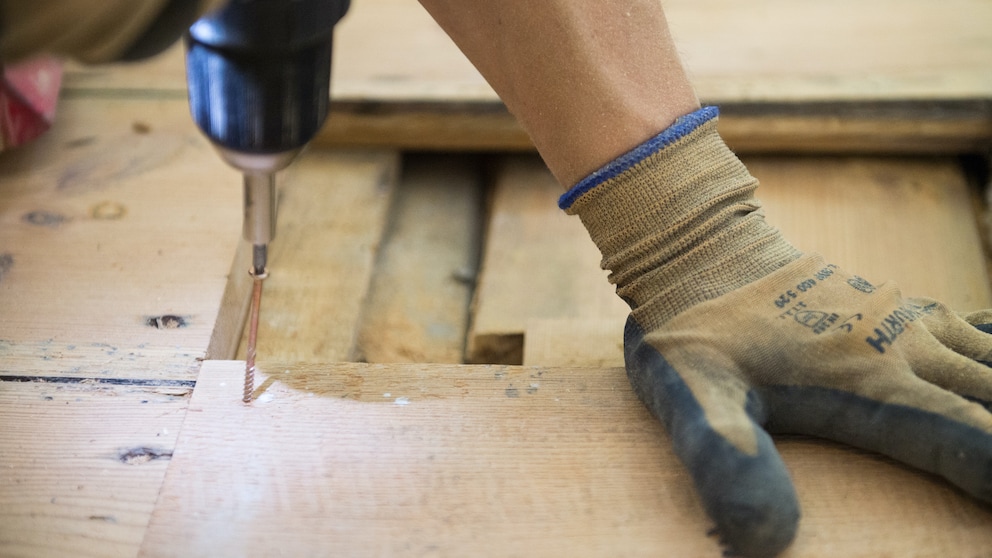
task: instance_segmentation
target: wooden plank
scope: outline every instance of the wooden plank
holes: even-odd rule
[[[527,366],[584,367],[624,367],[623,338],[623,323],[616,317],[611,319],[551,318],[527,320],[524,327],[523,344],[523,364]]]
[[[315,149],[309,151],[279,177],[277,234],[269,249],[269,276],[265,281],[258,335],[258,354],[263,358],[290,361],[344,361],[352,358],[360,315],[368,290],[375,259],[385,228],[389,205],[397,180],[399,156],[396,152],[333,152]],[[245,343],[243,339],[237,354],[244,355]],[[231,270],[236,282],[238,270]]]
[[[4,263],[0,277],[0,367],[44,369],[46,374],[85,376],[131,374],[138,359],[152,377],[194,378],[198,358],[203,356],[213,328],[232,255],[240,237],[240,181],[190,123],[184,100],[65,100],[54,128],[36,143],[2,154],[0,165],[0,258]]]
[[[977,225],[970,186],[957,159],[830,157],[750,157],[745,160],[751,171],[762,183],[757,195],[764,202],[768,218],[800,249],[825,254],[831,261],[876,283],[895,279],[906,296],[925,296],[938,299],[959,310],[965,311],[992,308],[992,290],[986,269],[983,243]]]
[[[665,4],[673,32],[698,93],[705,103],[726,106],[726,137],[737,150],[856,150],[863,152],[943,153],[982,150],[992,139],[992,111],[984,101],[992,97],[992,38],[983,23],[992,19],[992,5],[981,0],[950,0],[942,3],[890,0],[866,3],[846,0],[825,6],[781,0],[765,0],[757,7],[728,0],[672,0]],[[482,78],[418,4],[407,0],[354,0],[350,13],[338,27],[332,86],[337,103],[319,141],[330,146],[454,149],[531,149],[531,143]],[[64,85],[75,94],[100,95],[183,96],[185,79],[180,45],[144,64],[92,67],[68,66]]]
[[[986,99],[992,96],[992,79],[987,70],[992,60],[992,38],[984,23],[992,19],[992,5],[982,0],[947,0],[939,5],[921,0],[881,0],[867,4],[853,0],[840,0],[827,6],[778,0],[763,0],[758,7],[728,0],[670,0],[665,3],[666,14],[686,66],[702,99],[714,103],[964,99]],[[496,100],[494,92],[419,4],[406,0],[354,0],[347,16],[336,28],[333,97],[345,100],[418,102],[422,100],[465,103]],[[71,66],[66,73],[67,88],[113,88],[181,90],[184,83],[181,48],[177,46],[145,69],[122,72],[116,68]]]
[[[206,362],[141,551],[142,556],[235,555],[308,555],[379,556],[383,555],[506,556],[702,556],[719,554],[717,539],[705,535],[710,525],[660,426],[632,395],[622,370],[356,364],[269,366],[263,399],[248,407],[239,402],[237,388],[243,362]],[[933,556],[980,555],[992,551],[992,512],[941,481],[870,454],[807,439],[791,438],[777,442],[797,485],[805,516],[795,545],[785,556]]]
[[[622,323],[629,310],[607,282],[606,273],[598,268],[600,255],[579,220],[565,215],[556,205],[561,189],[539,159],[533,156],[505,157],[497,171],[482,263],[475,295],[473,320],[468,342],[467,360],[474,363],[521,364],[523,356],[523,335],[527,321],[534,319],[602,319]]]
[[[221,300],[221,306],[214,324],[205,358],[212,359],[232,359],[236,357],[242,341],[245,326],[248,319],[250,309],[251,291],[253,287],[253,279],[246,271],[252,267],[253,247],[249,242],[240,242],[235,252]]]
[[[240,194],[237,179],[190,123],[185,100],[68,99],[61,104],[56,125],[37,142],[0,155],[0,424],[0,556],[135,556],[171,455],[192,387],[218,313],[231,257],[240,235]]]
[[[481,232],[482,186],[477,161],[463,156],[420,155],[406,157],[403,176],[395,197],[387,232],[376,263],[369,295],[359,329],[356,359],[363,362],[407,362],[462,363],[463,359],[471,295],[477,264]]]
[[[876,103],[866,106],[855,102],[820,106],[803,102],[789,103],[763,103],[759,112],[751,107],[722,102],[721,134],[737,153],[790,152],[795,153],[932,154],[984,153],[992,139],[992,111],[987,103],[955,102],[935,105],[931,103]],[[444,103],[376,104],[332,102],[332,116],[315,141],[327,147],[399,148],[404,149],[533,151],[531,140],[516,120],[501,106],[484,103],[471,103],[452,107]]]
[[[984,153],[992,140],[992,110],[985,101],[974,102],[812,103],[801,103],[736,106],[732,104],[722,104],[720,125],[721,135],[737,153],[787,153],[906,154],[941,154]]]
[[[957,159],[836,157],[746,157],[745,162],[762,183],[757,195],[764,201],[768,218],[800,249],[822,253],[832,261],[875,282],[896,279],[907,296],[930,296],[963,311],[992,307],[992,290],[968,181]],[[594,267],[600,257],[577,219],[568,220],[554,205],[556,192],[535,162],[523,173],[509,162],[498,182],[475,306],[474,339],[470,340],[473,361],[505,362],[500,355],[523,351],[525,364],[551,366],[622,364],[621,338],[627,309],[619,302],[610,307],[604,272]],[[545,188],[529,188],[544,181]]]
[[[172,454],[194,381],[113,382],[108,379],[30,381],[28,376],[13,379],[8,376],[0,379],[0,406],[4,427],[0,431],[0,555],[7,557],[49,556],[107,557],[136,556]],[[32,370],[19,370],[25,376],[38,373]],[[139,363],[134,375],[142,374]]]

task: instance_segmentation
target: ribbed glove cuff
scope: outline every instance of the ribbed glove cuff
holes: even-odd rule
[[[781,237],[779,231],[765,222],[760,203],[752,195],[758,183],[728,147],[717,132],[718,110],[708,106],[679,119],[674,125],[586,178],[562,196],[558,204],[568,213],[578,215],[603,255],[602,267],[611,271],[610,281],[617,285],[617,294],[630,304],[635,319],[645,329],[653,329],[692,306],[717,297],[756,280],[798,258],[802,254]]]

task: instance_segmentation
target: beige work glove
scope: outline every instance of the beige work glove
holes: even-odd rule
[[[977,313],[963,319],[935,300],[903,298],[894,283],[874,285],[814,255],[802,255],[766,223],[753,193],[757,182],[717,135],[716,108],[704,108],[679,120],[673,127],[587,178],[561,197],[561,207],[579,216],[603,254],[603,266],[632,310],[624,336],[627,373],[637,395],[666,426],[677,454],[689,470],[704,506],[731,552],[747,556],[772,556],[789,546],[801,515],[792,483],[768,433],[795,433],[822,437],[880,453],[941,476],[977,498],[992,503],[992,416],[987,409],[992,395],[992,312]]]

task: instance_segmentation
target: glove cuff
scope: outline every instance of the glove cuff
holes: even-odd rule
[[[603,255],[602,267],[611,271],[610,281],[617,285],[617,293],[630,304],[635,319],[646,329],[654,329],[691,306],[717,297],[759,279],[799,257],[801,253],[784,240],[776,228],[766,224],[760,203],[752,195],[758,183],[720,137],[717,130],[718,112],[715,107],[706,107],[679,119],[673,126],[590,175],[562,196],[558,204],[569,214],[578,215]]]

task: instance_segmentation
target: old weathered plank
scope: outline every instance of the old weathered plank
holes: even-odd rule
[[[0,556],[135,556],[151,513],[220,304],[227,271],[239,235],[240,203],[238,180],[192,127],[184,100],[64,100],[55,126],[37,142],[0,155],[0,423]]]
[[[662,429],[633,396],[621,369],[565,369],[424,365],[317,364],[304,366],[267,365],[261,399],[246,407],[236,397],[243,362],[205,362],[142,549],[141,556],[324,554],[352,556],[410,555],[481,556],[718,556],[718,540],[705,534],[710,525]],[[785,439],[778,442],[796,483],[805,514],[795,546],[786,556],[957,555],[992,551],[992,512],[938,480],[870,454],[806,439]]]
[[[623,344],[623,323],[617,315],[608,319],[582,318],[556,318],[530,319],[525,322],[523,338],[523,365],[579,367],[624,367]]]
[[[481,178],[477,162],[465,156],[418,155],[405,158],[402,178],[394,199],[387,232],[376,262],[370,291],[359,330],[356,360],[367,362],[406,362],[461,363],[463,359],[471,293],[477,264],[481,229]]]
[[[895,100],[980,99],[992,95],[992,79],[986,70],[992,59],[992,40],[984,24],[992,18],[992,6],[980,0],[948,0],[938,5],[920,0],[886,0],[869,3],[841,0],[825,6],[779,0],[764,0],[758,9],[729,0],[671,0],[664,5],[680,53],[703,100],[720,103]],[[418,3],[407,0],[353,0],[350,12],[336,28],[333,95],[342,100],[475,102],[496,100],[493,91]],[[70,67],[65,84],[73,89],[114,88],[181,90],[184,83],[181,47],[176,46],[162,59],[152,61],[148,70],[136,69],[130,73],[104,67]]]
[[[195,375],[196,357],[202,357],[216,318],[230,262],[240,235],[240,188],[237,173],[227,168],[190,122],[184,100],[143,100],[65,100],[54,128],[36,143],[0,155],[0,317],[0,367],[7,369],[26,367],[52,374],[84,376],[134,372],[133,360],[140,358],[151,375],[190,378]]]
[[[958,160],[949,158],[779,157],[751,157],[744,160],[761,183],[756,195],[764,202],[768,217],[799,249],[822,253],[832,261],[875,282],[896,280],[906,296],[924,296],[936,298],[962,311],[992,308],[992,290],[985,265],[982,239],[977,226],[970,185]]]
[[[757,195],[764,201],[768,218],[801,250],[817,252],[876,283],[895,279],[906,295],[935,297],[962,311],[992,307],[992,292],[968,181],[957,159],[836,157],[749,157],[744,160],[762,183]],[[563,216],[554,204],[558,192],[535,159],[523,173],[520,159],[508,164],[499,177],[475,305],[475,320],[469,346],[473,361],[505,362],[524,352],[524,364],[550,366],[584,364],[622,364],[621,338],[627,309],[613,294],[597,264],[600,257],[578,220]],[[535,339],[525,337],[533,330]]]
[[[603,271],[598,266],[600,255],[579,220],[565,215],[556,205],[561,189],[539,159],[532,156],[515,156],[504,159],[497,171],[482,263],[475,295],[473,319],[469,336],[467,356],[469,362],[516,364],[522,363],[525,325],[528,320],[554,318],[610,320],[621,323],[628,312],[626,305],[616,296]]]
[[[265,280],[258,334],[258,354],[263,358],[291,361],[343,361],[352,358],[360,315],[368,291],[376,255],[385,229],[389,206],[397,180],[399,156],[396,152],[337,152],[315,149],[309,151],[280,177],[277,235],[269,248],[269,277]],[[238,354],[244,354],[245,349],[243,340]]]

